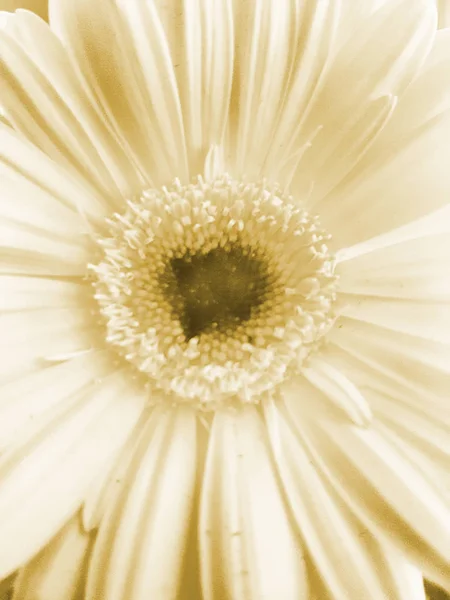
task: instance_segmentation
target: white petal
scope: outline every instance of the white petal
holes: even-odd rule
[[[177,175],[182,181],[188,177],[184,135],[177,85],[167,40],[154,2],[138,0],[115,1],[99,0],[94,4],[89,0],[80,0],[75,3],[70,0],[52,0],[49,4],[50,25],[63,40],[84,76],[87,84],[109,120],[115,135],[145,180],[156,185],[169,182]]]
[[[82,594],[89,547],[90,537],[82,532],[79,524],[78,517],[74,517],[38,555],[20,571],[14,586],[13,600],[78,600]]]
[[[236,411],[217,412],[214,417],[207,456],[201,502],[199,531],[202,585],[205,600],[242,600],[252,598],[299,600],[308,597],[301,544],[292,528],[280,489],[273,470],[263,422],[255,407],[249,407]]]
[[[103,353],[90,352],[81,356],[53,365],[39,367],[29,373],[25,373],[7,384],[0,387],[0,446],[1,450],[10,445],[19,446],[32,437],[43,427],[43,423],[51,422],[57,415],[63,414],[76,396],[86,394],[90,386],[112,371],[114,366],[109,357]]]
[[[448,360],[448,346],[422,338],[417,338],[359,321],[346,318],[341,318],[329,333],[328,340],[352,356],[409,389],[415,389],[423,394],[430,393],[444,397],[448,397],[448,393],[450,377],[450,364]]]
[[[25,311],[47,308],[53,308],[74,307],[86,302],[87,293],[84,281],[49,279],[45,278],[16,276],[0,276],[0,287],[2,291],[0,298],[0,311],[5,312],[9,311],[14,312]]]
[[[276,124],[283,100],[284,88],[287,84],[294,59],[293,52],[299,37],[295,30],[299,26],[298,21],[301,17],[298,13],[292,14],[292,3],[288,0],[281,0],[275,3],[264,0],[257,0],[253,2],[235,3],[236,55],[230,111],[230,152],[233,156],[233,173],[244,173],[250,177],[259,176],[272,141]]]
[[[0,462],[0,538],[9,542],[0,546],[0,579],[6,576],[28,561],[41,550],[80,506],[89,486],[112,453],[123,444],[142,411],[142,403],[135,398],[126,396],[127,381],[119,374],[106,379],[82,399],[76,399],[63,414],[58,416],[24,445],[2,455]]]
[[[0,381],[12,378],[29,366],[41,364],[46,361],[50,361],[60,355],[70,355],[90,350],[101,344],[96,327],[95,321],[85,308],[76,307],[72,309],[56,309],[21,312],[8,312],[0,315],[0,324],[2,331],[0,346],[2,354],[0,364]]]
[[[233,71],[234,44],[233,31],[232,0],[211,0],[207,2],[200,0],[155,0],[158,10],[169,44],[179,91],[186,136],[189,164],[192,173],[201,173],[206,154],[212,145],[222,143],[227,121]]]
[[[134,450],[115,474],[116,488],[101,522],[90,565],[86,600],[102,598],[106,600],[144,600],[150,597],[171,600],[177,597],[187,535],[189,529],[196,475],[196,430],[195,415],[193,411],[182,409],[161,410],[157,407],[140,432]]]
[[[320,391],[332,402],[344,412],[354,424],[362,426],[367,426],[373,417],[367,401],[355,385],[338,370],[328,363],[319,357],[314,357],[308,361],[308,366],[301,369],[303,376]]]
[[[317,468],[349,508],[375,536],[395,545],[428,576],[444,585],[450,584],[450,506],[437,486],[416,467],[413,462],[377,431],[348,426],[325,419],[308,423],[308,438],[303,438]],[[297,397],[292,395],[285,400],[290,415],[299,430],[304,430],[305,424]]]
[[[323,195],[349,171],[372,143],[383,124],[383,109],[378,115],[376,110],[381,104],[370,104],[384,97],[398,96],[414,78],[430,50],[436,29],[436,12],[429,0],[391,0],[369,17],[362,10],[358,16],[358,8],[353,14],[362,21],[355,22],[351,31],[329,67],[324,83],[314,99],[313,106],[300,132],[303,143],[309,139],[320,124],[321,130],[313,140],[312,147],[302,158],[291,188],[301,197],[309,193],[311,203],[317,203],[320,208]],[[341,173],[336,172],[329,178],[327,171],[331,164],[333,169],[337,169],[332,160],[322,161],[323,157],[336,157],[336,147]],[[341,28],[348,25],[344,17],[338,27],[338,35],[342,35]],[[339,204],[340,198],[334,201]]]
[[[60,41],[43,21],[27,11],[20,11],[8,19],[7,25],[0,34],[0,59],[2,63],[2,104],[8,119],[28,139],[59,163],[65,165],[70,172],[92,190],[102,195],[105,207],[118,206],[121,194],[127,195],[134,192],[139,183],[133,166],[111,133],[95,105],[95,99],[89,98],[78,75],[70,61],[68,53]]]
[[[80,232],[90,233],[86,226],[104,219],[107,209],[103,197],[95,193],[79,178],[62,165],[57,163],[11,128],[0,124],[0,175],[6,175],[9,179],[18,180],[24,179],[28,182],[31,199],[36,186],[41,189],[38,202],[43,202],[42,196],[43,192],[51,196],[54,202],[61,203],[73,211],[79,213],[79,217],[73,222]],[[19,181],[18,186],[28,184]],[[71,226],[67,222],[66,227]]]
[[[421,573],[391,548],[381,545],[348,509],[333,489],[314,466],[311,455],[302,440],[302,431],[294,431],[281,406],[266,402],[265,413],[273,454],[292,511],[312,561],[326,588],[326,596],[338,600],[346,600],[350,598],[370,598],[377,600],[388,598],[394,600],[425,600]]]

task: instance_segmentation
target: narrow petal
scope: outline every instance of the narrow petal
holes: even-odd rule
[[[0,285],[2,292],[0,299],[0,312],[14,312],[27,311],[46,308],[58,308],[79,306],[87,301],[87,294],[85,282],[73,280],[50,279],[37,277],[11,276],[0,276]]]
[[[63,357],[85,352],[102,345],[96,323],[88,308],[82,307],[55,309],[25,312],[8,312],[0,315],[0,325],[2,329],[2,360],[0,364],[0,380],[11,379],[22,371],[26,365],[35,366]]]
[[[103,197],[94,193],[92,189],[62,165],[53,160],[11,128],[0,124],[0,174],[17,181],[23,178],[26,182],[19,181],[17,185],[31,185],[30,190],[31,195],[36,187],[41,191],[37,201],[42,203],[42,193],[44,192],[52,197],[54,202],[58,202],[64,205],[79,215],[74,225],[79,231],[89,223],[95,223],[102,219],[109,213]],[[83,230],[88,233],[88,229]]]
[[[421,473],[407,455],[402,453],[375,429],[361,429],[324,419],[318,422],[307,421],[308,432],[302,436],[317,468],[347,506],[373,534],[388,543],[393,544],[423,571],[425,576],[448,586],[450,582],[450,508],[443,494],[430,478]],[[286,397],[286,405],[291,419],[300,431],[305,431],[305,420],[299,408],[299,398],[293,393]]]
[[[202,173],[205,158],[211,146],[222,144],[227,123],[233,72],[234,46],[232,0],[213,0],[206,2],[199,0],[156,0],[158,11],[168,40],[179,91],[186,137],[186,142],[191,173]]]
[[[274,457],[290,506],[306,547],[326,589],[326,596],[338,600],[346,600],[350,598],[364,598],[402,600],[425,600],[422,577],[421,572],[391,548],[380,544],[348,509],[333,489],[315,467],[307,445],[302,440],[302,432],[294,429],[289,418],[280,406],[270,402],[265,405],[265,416]]]
[[[242,600],[247,598],[284,599],[300,600],[308,598],[301,544],[292,528],[282,496],[273,470],[262,419],[255,408],[250,407],[234,412],[217,412],[214,417],[208,451],[201,503],[199,533],[201,560],[202,588],[205,600]]]
[[[12,600],[70,600],[77,600],[82,596],[85,579],[90,540],[90,536],[81,531],[78,516],[72,518],[50,543],[28,564],[20,570],[14,586],[14,592]]]
[[[450,364],[448,360],[448,346],[431,340],[419,338],[393,331],[356,320],[345,318],[341,318],[328,336],[328,340],[349,354],[380,373],[389,376],[407,389],[414,389],[423,394],[431,393],[443,397],[448,397],[448,393],[450,377]]]
[[[156,408],[141,431],[134,450],[124,470],[114,475],[118,484],[101,523],[90,566],[86,600],[102,598],[106,600],[141,600],[148,597],[161,598],[169,600],[177,598],[180,584],[180,575],[191,514],[196,476],[196,432],[195,415],[193,411],[181,409],[160,410]]]
[[[277,3],[257,0],[255,2],[235,3],[236,55],[230,113],[230,127],[231,143],[230,152],[233,156],[233,172],[244,173],[250,177],[259,176],[267,151],[270,146],[283,98],[283,90],[287,82],[293,59],[293,49],[298,39],[296,32],[298,14],[292,14],[291,1],[283,0]]]
[[[49,4],[50,25],[62,39],[85,79],[90,91],[106,114],[115,135],[146,181],[155,185],[170,182],[175,176],[185,181],[188,176],[183,124],[176,80],[166,36],[154,2],[137,0],[120,1],[100,0],[94,4],[89,0],[80,0],[75,3],[70,0],[51,0]]]
[[[335,57],[306,121],[299,132],[297,146],[302,146],[305,141],[310,140],[317,127],[321,127],[310,148],[301,160],[291,187],[300,197],[308,194],[310,203],[321,205],[324,195],[358,163],[381,130],[389,111],[389,103],[383,108],[382,97],[387,99],[400,95],[414,78],[430,51],[436,29],[436,10],[428,0],[395,0],[386,2],[367,19],[363,10],[359,15],[361,22],[354,23],[352,32],[345,40]],[[336,150],[331,154],[333,148],[339,148],[338,153],[344,154],[338,161],[340,175],[334,165],[335,172],[328,175],[327,169],[334,162],[322,159],[331,156],[336,157]],[[339,27],[346,26],[345,17]],[[332,200],[339,204],[340,198]],[[383,44],[378,43],[383,38]]]
[[[22,445],[42,429],[44,423],[51,422],[56,416],[64,413],[73,401],[74,397],[86,394],[96,381],[112,372],[113,366],[106,353],[97,352],[90,352],[60,363],[40,366],[30,372],[22,374],[5,385],[0,386],[0,448],[3,450],[13,445],[17,447]]]
[[[302,374],[306,379],[326,396],[330,401],[334,403],[349,417],[350,421],[357,425],[366,426],[370,423],[372,416],[370,407],[358,388],[338,370],[328,363],[319,357],[314,357],[308,362],[308,366],[302,369]]]
[[[0,35],[0,61],[2,72],[2,103],[7,119],[30,141],[59,163],[64,164],[68,170],[96,193],[102,195],[105,206],[118,206],[121,196],[135,193],[141,184],[136,176],[136,170],[115,138],[85,89],[83,83],[70,61],[69,55],[61,42],[43,21],[28,11],[20,10],[9,18]]]
[[[27,562],[41,550],[80,506],[89,486],[109,457],[121,447],[138,419],[142,410],[142,400],[126,394],[128,383],[120,373],[106,379],[82,398],[76,398],[63,414],[58,415],[52,422],[46,424],[29,440],[22,446],[3,453],[0,462],[0,538],[9,542],[0,547],[0,580]]]

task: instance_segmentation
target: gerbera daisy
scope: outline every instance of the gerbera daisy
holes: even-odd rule
[[[448,155],[450,135],[450,31],[437,31],[437,9],[431,0],[310,0],[53,0],[49,4],[50,26],[30,12],[3,13],[0,35],[2,103],[6,124],[0,125],[0,247],[2,351],[0,366],[0,580],[17,572],[14,600],[235,600],[366,599],[418,600],[425,598],[423,577],[450,590],[449,390],[450,386],[450,184]]]

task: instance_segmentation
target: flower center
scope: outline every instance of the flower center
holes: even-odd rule
[[[207,182],[200,178],[185,187],[176,181],[171,187],[147,191],[137,200],[128,202],[127,211],[108,220],[108,235],[97,240],[102,250],[101,260],[90,268],[94,276],[94,293],[105,325],[107,343],[145,376],[154,398],[164,397],[176,402],[189,402],[207,410],[233,401],[259,402],[264,394],[270,394],[289,372],[301,366],[334,322],[333,306],[336,296],[336,280],[333,257],[326,244],[329,237],[319,226],[317,218],[311,216],[277,187],[266,182],[242,183],[225,175]]]

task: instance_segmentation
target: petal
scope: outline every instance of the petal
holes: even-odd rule
[[[118,206],[122,195],[130,195],[142,187],[134,166],[129,160],[95,105],[95,101],[84,88],[82,81],[76,72],[63,45],[45,23],[33,14],[26,11],[19,11],[7,20],[7,25],[0,34],[0,51],[2,75],[2,103],[6,116],[16,129],[57,162],[64,165],[73,175],[83,181],[85,186],[102,196],[105,207]]]
[[[106,115],[119,142],[147,182],[157,186],[171,181],[175,176],[185,181],[188,176],[183,124],[176,80],[167,40],[154,2],[146,0],[99,0],[94,4],[89,0],[51,0],[49,4],[50,25],[62,39],[85,79],[90,91]]]
[[[216,412],[212,426],[206,464],[200,511],[199,538],[200,546],[202,586],[205,599],[227,599],[240,600],[245,598],[286,599],[298,600],[308,597],[301,545],[294,532],[273,470],[262,419],[254,406],[235,411]]]
[[[23,445],[25,441],[31,439],[42,428],[44,423],[51,422],[55,417],[64,413],[76,397],[84,396],[93,384],[113,370],[111,358],[105,353],[89,352],[63,362],[39,367],[30,372],[22,374],[5,385],[0,386],[0,446],[2,450],[12,445],[16,447]]]
[[[118,373],[101,382],[84,397],[75,399],[64,412],[38,430],[24,445],[3,453],[0,462],[0,538],[9,542],[0,548],[0,580],[28,561],[41,550],[80,506],[89,486],[108,459],[121,448],[141,414],[142,408],[142,399],[125,392],[130,386],[122,374]]]
[[[80,307],[65,309],[43,309],[39,311],[21,312],[10,312],[0,315],[2,359],[0,363],[0,382],[3,377],[10,379],[21,372],[24,367],[59,360],[60,356],[69,356],[90,350],[102,345],[101,339],[96,329],[96,323],[88,309]]]
[[[74,517],[38,555],[20,571],[14,586],[14,592],[12,600],[69,600],[77,600],[83,592],[84,581],[86,570],[90,539],[89,535],[83,533],[79,524],[78,517]]]
[[[156,408],[141,430],[133,452],[114,475],[117,484],[101,522],[90,565],[86,599],[91,600],[102,598],[109,600],[136,600],[150,597],[176,599],[180,584],[180,575],[190,521],[196,477],[196,431],[195,414],[192,410],[178,409],[161,410]]]
[[[0,124],[0,174],[15,182],[18,190],[27,186],[32,199],[36,187],[38,196],[37,202],[44,207],[44,203],[60,203],[78,215],[74,221],[73,228],[80,233],[90,233],[86,226],[101,221],[108,213],[104,198],[96,194],[79,178],[62,165],[53,160],[11,128]],[[62,208],[55,208],[57,212],[55,218],[59,218]],[[66,222],[66,228],[71,225]]]
[[[258,177],[273,136],[274,130],[282,103],[284,88],[287,84],[294,60],[294,49],[299,40],[299,30],[302,10],[297,7],[293,15],[291,2],[284,0],[276,3],[263,0],[253,2],[235,3],[235,38],[236,55],[230,111],[230,153],[232,157],[232,171],[239,174],[244,173],[250,177]]]
[[[42,19],[47,19],[48,13],[48,4],[47,0],[1,0],[1,10],[10,11],[16,10],[20,8],[30,10],[39,15]]]
[[[46,308],[55,308],[74,307],[87,302],[88,295],[85,282],[79,281],[63,280],[11,275],[7,276],[0,276],[0,285],[2,292],[0,299],[0,312],[11,312],[28,311]]]
[[[326,593],[319,596],[342,600],[350,598],[364,598],[402,600],[425,600],[422,577],[421,573],[392,548],[382,544],[366,530],[340,499],[336,492],[314,466],[313,459],[302,439],[302,432],[294,429],[282,406],[269,402],[264,407],[272,449],[279,474],[295,519],[313,563],[326,589]]]
[[[200,0],[155,0],[168,41],[178,86],[185,130],[190,172],[201,173],[206,156],[211,146],[222,143],[227,123],[233,72],[233,62],[234,46],[232,0],[211,0],[207,3]]]
[[[317,468],[347,506],[375,536],[388,543],[394,545],[423,571],[425,576],[445,585],[450,584],[450,506],[437,486],[417,468],[411,460],[397,449],[388,439],[374,429],[363,429],[350,426],[325,418],[320,421],[305,421],[305,416],[299,409],[299,398],[293,390],[285,399],[289,415],[298,430],[304,432],[303,439]]]
[[[301,160],[291,187],[299,196],[308,195],[311,203],[317,203],[320,208],[324,197],[355,165],[364,154],[380,131],[391,110],[391,97],[400,95],[416,75],[430,50],[436,29],[436,10],[428,0],[394,0],[385,3],[367,19],[363,10],[360,15],[361,21],[354,24],[352,33],[346,39],[330,66],[323,84],[305,121],[298,133],[297,148],[313,137],[315,131],[320,128],[310,147]],[[339,155],[340,174],[335,164],[336,148]],[[347,24],[345,17],[340,24],[339,29]],[[336,171],[328,173],[330,166]]]
[[[371,368],[390,378],[407,389],[416,390],[416,393],[431,394],[442,397],[448,397],[448,393],[450,378],[450,364],[448,360],[448,346],[431,340],[411,336],[352,319],[341,318],[328,335],[328,341]]]

